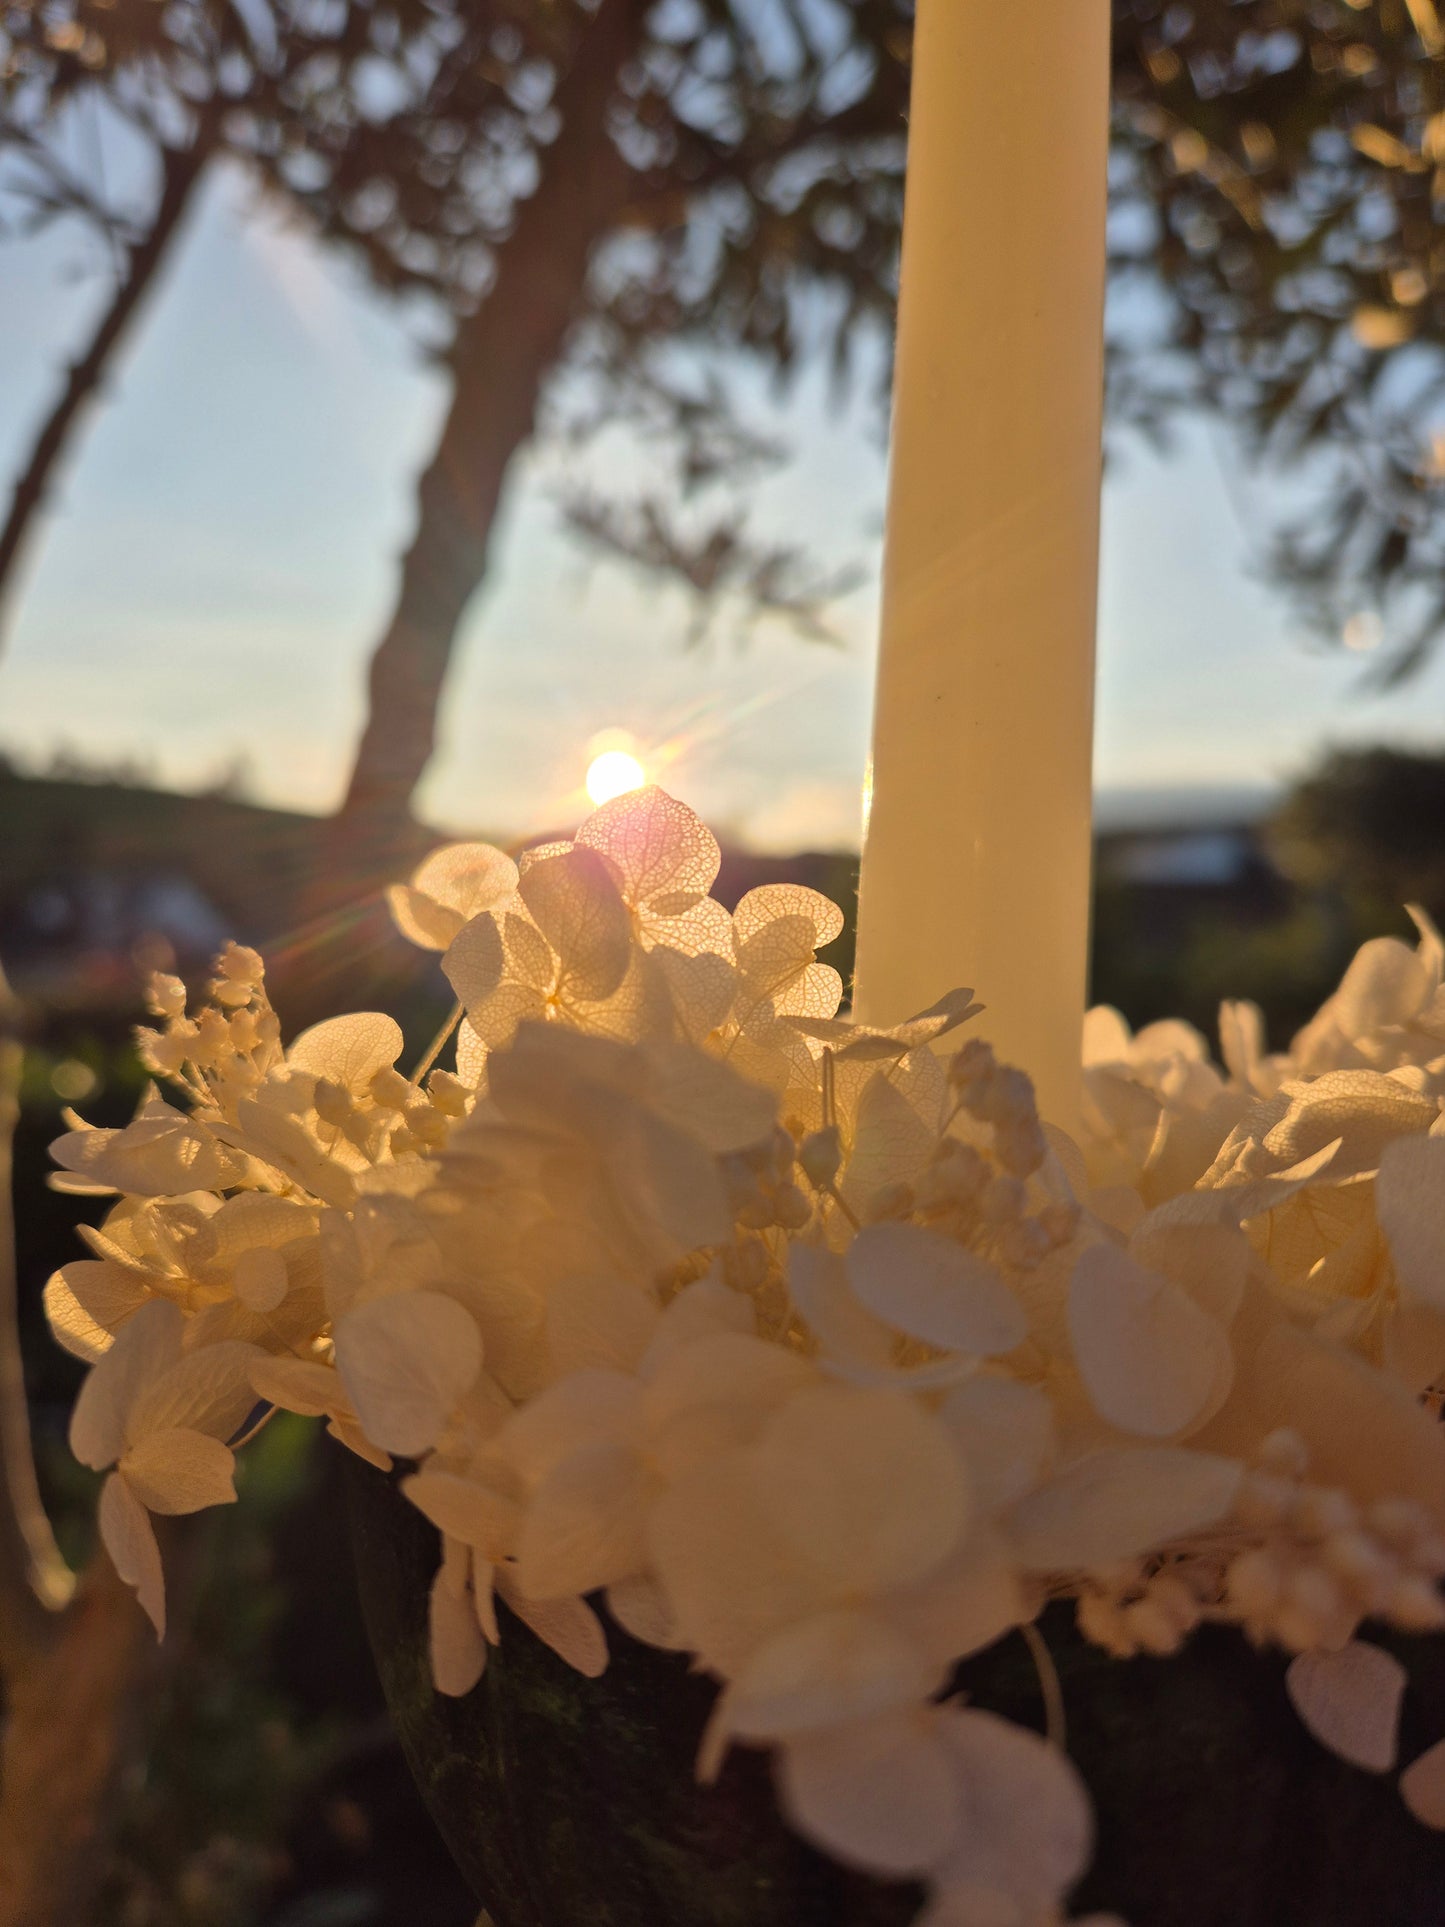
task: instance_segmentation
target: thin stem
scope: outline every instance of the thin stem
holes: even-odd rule
[[[0,1036],[0,1672],[25,1665],[51,1630],[51,1615],[66,1604],[74,1590],[74,1577],[59,1552],[40,1495],[34,1462],[19,1332],[12,1182],[14,1132],[18,1116],[23,1051],[17,1040]],[[8,986],[0,976],[0,1019],[9,1000]]]
[[[452,1034],[460,1024],[464,1011],[462,1003],[458,1001],[433,1039],[421,1061],[411,1075],[409,1082],[416,1087],[433,1066]]]
[[[833,1184],[826,1186],[826,1194],[842,1214],[856,1233],[861,1230],[860,1220]]]
[[[1057,1670],[1047,1645],[1035,1625],[1026,1622],[1019,1629],[1033,1660],[1038,1677],[1045,1711],[1047,1740],[1062,1751],[1066,1748],[1067,1729],[1063,1693]]]

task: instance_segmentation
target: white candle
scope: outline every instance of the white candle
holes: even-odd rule
[[[977,1031],[1034,1075],[1045,1115],[1069,1126],[1077,1114],[1088,927],[1110,13],[1108,0],[920,0],[915,46],[880,653],[861,883],[857,1013],[871,1023],[897,1022],[964,982],[988,1005]]]

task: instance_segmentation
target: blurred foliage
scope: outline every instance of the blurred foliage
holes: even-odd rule
[[[1272,1044],[1282,1047],[1333,990],[1358,946],[1372,937],[1395,934],[1413,943],[1418,935],[1404,907],[1414,902],[1445,927],[1445,756],[1377,748],[1331,752],[1293,787],[1259,831],[1261,867],[1241,885],[1216,891],[1172,892],[1175,903],[1164,916],[1160,893],[1101,877],[1094,896],[1093,998],[1120,1007],[1135,1025],[1166,1016],[1185,1016],[1213,1040],[1219,1003],[1227,997],[1252,999],[1265,1013]]]
[[[1445,924],[1445,756],[1412,753],[1390,748],[1335,751],[1294,789],[1269,826],[1269,846],[1284,873],[1304,888],[1334,892],[1347,906],[1354,926],[1398,924],[1400,905],[1418,902],[1438,923]]]
[[[1181,404],[1205,406],[1239,426],[1252,453],[1289,479],[1292,504],[1270,532],[1267,559],[1306,619],[1336,642],[1352,616],[1383,617],[1385,645],[1373,673],[1389,682],[1419,666],[1445,625],[1445,23],[1436,0],[1114,0],[1115,141],[1110,256],[1114,317],[1110,352],[1114,417],[1157,429]]]

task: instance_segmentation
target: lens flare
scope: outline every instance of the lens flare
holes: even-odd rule
[[[594,805],[600,806],[618,796],[644,786],[647,780],[645,769],[635,756],[623,750],[609,750],[595,757],[589,765],[585,781],[588,795]]]

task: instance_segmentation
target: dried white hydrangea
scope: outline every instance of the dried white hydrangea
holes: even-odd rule
[[[570,842],[509,857],[475,844],[436,853],[392,899],[403,932],[440,956],[462,1008],[453,1069],[403,1075],[397,1026],[376,1013],[323,1022],[284,1049],[255,953],[231,947],[198,1014],[175,979],[158,980],[142,1055],[181,1106],[152,1091],[125,1130],[75,1129],[54,1147],[67,1184],[120,1200],[46,1292],[56,1338],[92,1365],[71,1428],[77,1456],[109,1474],[100,1506],[104,1542],[160,1628],[164,1594],[151,1517],[232,1499],[232,1449],[261,1406],[321,1416],[347,1446],[381,1466],[407,1461],[403,1489],[443,1537],[430,1618],[437,1689],[468,1692],[498,1636],[497,1595],[583,1673],[607,1664],[595,1597],[639,1640],[688,1653],[721,1684],[697,1769],[711,1776],[734,1741],[772,1749],[780,1806],[797,1831],[850,1866],[926,1883],[925,1927],[1048,1927],[1091,1857],[1089,1798],[1061,1746],[947,1695],[956,1662],[1033,1622],[1049,1598],[1073,1597],[1083,1634],[1115,1654],[1174,1652],[1201,1621],[1229,1621],[1294,1653],[1290,1696],[1321,1740],[1378,1773],[1394,1768],[1401,1669],[1354,1632],[1367,1616],[1413,1631],[1445,1627],[1445,1436],[1434,1414],[1445,1371],[1445,1013],[1441,940],[1422,916],[1419,947],[1372,942],[1287,1055],[1266,1056],[1257,1011],[1224,1007],[1221,1069],[1189,1026],[1157,1023],[1135,1036],[1114,1011],[1091,1012],[1085,1037],[1086,1130],[1078,1143],[1038,1117],[1028,1076],[952,1033],[981,1008],[962,990],[893,1031],[838,1020],[841,980],[815,955],[842,927],[836,906],[803,887],[757,888],[730,915],[710,897],[718,845],[686,807],[653,788],[605,804]],[[1402,1796],[1425,1825],[1445,1825],[1445,1741],[1402,1774]]]

